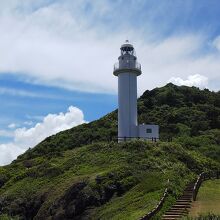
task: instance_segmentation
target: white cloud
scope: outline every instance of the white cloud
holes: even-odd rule
[[[32,97],[44,97],[42,96],[44,95],[40,96],[37,94],[32,92],[28,92],[23,90],[10,88],[2,87],[0,87],[0,94],[3,95],[7,94],[15,96],[19,96]]]
[[[8,128],[12,129],[17,127],[17,124],[13,123],[12,123],[8,125]]]
[[[0,144],[0,165],[4,165],[10,162],[14,159],[20,154],[26,151],[29,147],[33,147],[47,137],[80,124],[85,123],[83,112],[79,109],[70,105],[66,113],[53,114],[49,114],[44,118],[42,122],[38,123],[33,127],[28,129],[24,127],[22,128],[17,128],[14,132],[14,141],[10,143],[6,144]],[[2,133],[4,136],[7,133]],[[1,132],[0,130],[0,136]]]
[[[95,18],[111,15],[119,15],[119,10],[117,13],[117,3],[110,5],[109,2],[95,1],[91,4],[87,0],[75,1],[56,1],[52,4],[32,1],[15,1],[6,2],[0,10],[0,24],[1,28],[0,33],[0,72],[9,72],[26,74],[27,76],[34,77],[37,82],[51,84],[71,89],[96,92],[113,93],[117,92],[117,78],[112,75],[113,65],[119,55],[119,48],[121,43],[127,38],[133,40],[137,53],[138,58],[142,65],[143,73],[139,78],[139,93],[157,86],[163,85],[173,76],[177,76],[183,79],[190,75],[197,73],[209,78],[209,81],[218,81],[220,69],[219,54],[210,52],[202,53],[202,49],[208,45],[205,34],[189,34],[174,36],[169,36],[162,39],[154,38],[149,34],[147,39],[144,33],[143,29],[136,30],[128,25],[122,25],[122,19],[118,20],[117,32],[111,29],[107,29],[108,25],[100,24],[100,22],[95,23]],[[92,8],[92,13],[85,14],[84,10],[89,3]],[[153,28],[148,25],[149,29]]]
[[[188,76],[186,80],[181,79],[183,78],[177,77],[173,77],[168,80],[168,82],[175,83],[173,84],[180,85],[193,86],[201,88],[206,88],[208,84],[208,78],[199,74],[194,74],[196,75],[192,75]]]
[[[0,165],[4,165],[8,164],[20,154],[24,152],[24,149],[18,146],[13,143],[9,143],[5,144],[0,144]]]
[[[39,98],[56,99],[66,99],[64,98],[66,97],[60,97],[56,95],[51,95],[39,92],[33,92],[21,89],[15,88],[17,89],[11,88],[9,88],[0,86],[0,95],[5,95],[18,96],[22,97]],[[66,98],[67,99],[68,99],[68,97]]]
[[[33,125],[33,122],[31,121],[26,121],[25,120],[24,125],[30,126]]]
[[[73,1],[66,0],[60,1],[32,1],[11,0],[6,2],[1,2],[0,17],[0,72],[6,72],[21,73],[35,78],[36,82],[45,83],[76,90],[95,92],[116,93],[117,89],[117,78],[112,75],[112,71],[113,65],[117,60],[120,44],[127,38],[132,39],[137,50],[137,55],[142,65],[143,73],[139,78],[139,94],[148,89],[165,84],[170,77],[178,75],[182,79],[195,73],[202,75],[209,78],[209,82],[215,82],[219,81],[220,64],[219,60],[220,54],[209,50],[204,53],[204,49],[210,46],[207,40],[206,33],[187,33],[175,36],[168,36],[158,39],[158,36],[153,36],[155,26],[151,26],[148,21],[144,21],[142,28],[137,29],[127,22],[119,8],[120,1],[111,2],[95,0],[91,2],[87,0]],[[132,0],[126,7],[134,7],[131,16],[134,11],[138,15],[137,2]],[[117,18],[114,22],[115,29],[108,22],[109,16]],[[85,9],[87,6],[92,9],[85,15]],[[217,37],[214,44],[218,45],[219,41]],[[143,4],[139,0],[138,4]],[[152,10],[150,14],[154,14]]]
[[[220,36],[218,36],[213,40],[212,44],[216,49],[220,50]]]
[[[4,130],[0,130],[0,138],[1,136],[4,137],[13,137],[14,136],[14,132],[12,131]]]

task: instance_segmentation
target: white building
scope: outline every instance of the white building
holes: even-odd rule
[[[142,75],[141,66],[137,61],[137,59],[133,45],[132,45],[127,41],[120,47],[121,53],[118,59],[120,61],[114,65],[114,69],[113,74],[118,77],[118,141],[129,140],[133,138],[143,138],[153,140],[159,139],[159,125],[144,125],[146,124],[138,125],[137,122],[137,76]]]

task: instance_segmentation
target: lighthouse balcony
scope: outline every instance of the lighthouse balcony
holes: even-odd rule
[[[122,66],[118,64],[120,63],[118,62],[114,64],[114,71],[120,69],[135,69],[133,68],[140,70],[141,70],[141,64],[137,62],[133,63],[129,63],[131,62],[125,64],[125,65]]]
[[[119,75],[117,74],[127,71],[131,72],[129,71],[136,73],[138,75],[142,74],[141,73],[141,64],[136,61],[137,62],[129,62],[122,65],[123,64],[119,64],[119,62],[115,63],[114,65],[114,69],[113,74],[117,76]]]

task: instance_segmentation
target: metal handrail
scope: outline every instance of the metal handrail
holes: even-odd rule
[[[131,66],[129,62],[128,65],[125,67],[121,67],[119,66],[119,62],[116,62],[114,65],[114,71],[121,69],[131,68],[141,70],[141,64],[136,61],[134,65],[133,62]]]
[[[125,136],[123,137],[118,137],[115,139],[120,140],[126,141],[133,140],[141,140],[139,139],[146,140],[151,140],[152,142],[156,142],[160,139],[156,137],[131,137]]]
[[[213,178],[217,178],[217,180],[220,176],[220,171],[218,170],[215,171],[206,173],[204,172],[203,172],[199,175],[193,189],[193,201],[195,201],[197,196],[197,194],[201,185],[203,181]]]
[[[166,199],[168,195],[168,188],[167,186],[163,194],[163,195],[160,200],[158,204],[157,204],[155,208],[145,215],[140,218],[140,220],[149,220],[154,216],[161,210]],[[170,181],[169,182],[169,178],[167,181],[167,185],[168,185]]]

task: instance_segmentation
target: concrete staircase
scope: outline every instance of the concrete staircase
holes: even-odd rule
[[[173,206],[163,215],[162,219],[165,220],[174,220],[182,218],[182,217],[187,215],[191,206],[192,201],[193,197],[193,190],[195,182],[191,182],[193,183],[188,184],[184,191],[183,195],[179,198]]]

